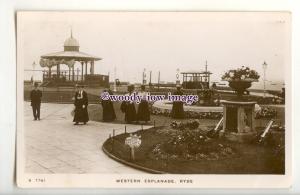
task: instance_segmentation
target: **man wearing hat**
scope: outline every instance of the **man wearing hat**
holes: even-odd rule
[[[74,103],[75,107],[75,112],[73,122],[75,122],[74,126],[75,125],[78,125],[80,121],[81,122],[84,124],[85,124],[89,121],[88,110],[87,112],[88,100],[87,94],[84,90],[84,86],[82,85],[76,85],[77,89],[78,89],[75,94],[75,99]]]
[[[31,100],[31,104],[33,112],[34,120],[40,120],[40,107],[41,103],[42,93],[38,88],[38,84],[36,81],[34,84],[34,89],[31,91],[30,96]]]

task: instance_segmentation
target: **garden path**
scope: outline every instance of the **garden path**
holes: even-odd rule
[[[116,128],[116,134],[120,134],[124,132],[124,124],[115,124],[91,121],[89,121],[87,125],[73,125],[72,120],[71,111],[73,108],[73,104],[61,104],[43,103],[41,107],[41,121],[33,121],[32,110],[29,102],[24,102],[24,125],[25,147],[25,157],[26,161],[25,168],[25,173],[62,173],[66,174],[70,173],[74,174],[95,173],[111,173],[115,174],[124,173],[142,173],[140,171],[124,165],[111,159],[104,154],[101,148],[105,140],[112,134],[112,130]],[[139,125],[127,125],[127,132],[133,132],[141,128]],[[152,126],[144,126],[145,129]]]

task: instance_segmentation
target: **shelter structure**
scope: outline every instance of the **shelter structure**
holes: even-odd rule
[[[183,88],[188,89],[209,89],[210,81],[210,76],[212,73],[207,70],[207,61],[205,71],[191,71],[181,72],[181,73],[183,76],[183,80],[182,84]]]
[[[90,86],[103,86],[107,87],[109,84],[109,76],[107,75],[95,74],[94,67],[95,69],[95,61],[103,60],[101,58],[79,51],[80,46],[78,41],[73,37],[72,30],[69,38],[65,40],[64,45],[64,49],[63,51],[42,55],[40,59],[40,66],[49,69],[43,71],[43,86],[49,86],[74,85],[75,83],[79,83]],[[63,65],[67,66],[67,69],[62,69]],[[75,69],[76,64],[80,65]],[[57,71],[53,71],[54,68]]]

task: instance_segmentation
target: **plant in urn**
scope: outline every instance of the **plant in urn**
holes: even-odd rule
[[[248,67],[242,66],[241,68],[230,70],[226,72],[225,73],[222,77],[222,80],[227,81],[229,82],[229,86],[234,90],[236,91],[239,99],[241,99],[242,96],[246,90],[247,89],[250,87],[251,87],[252,82],[258,82],[259,77],[260,77],[258,73],[254,70],[252,70]]]

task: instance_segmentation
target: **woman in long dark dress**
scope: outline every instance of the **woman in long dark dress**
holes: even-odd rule
[[[88,100],[87,94],[84,90],[84,86],[82,84],[76,92],[75,95],[75,99],[74,103],[75,107],[75,112],[73,122],[75,122],[74,126],[75,125],[78,125],[80,121],[81,122],[85,124],[89,121],[88,110],[87,112]]]
[[[124,114],[125,112],[125,122],[128,123],[132,123],[136,121],[136,111],[135,107],[134,102],[123,101],[121,105],[121,110]],[[135,86],[132,85],[128,86],[128,91],[129,93],[125,95],[131,95],[133,93],[134,87]]]
[[[173,104],[171,113],[171,117],[176,119],[180,119],[184,118],[184,114],[183,103],[182,101],[174,101]],[[175,91],[173,95],[183,95],[183,92],[181,90],[181,86],[176,86],[177,90]]]
[[[116,116],[113,105],[113,103],[110,99],[108,100],[102,100],[101,102],[103,109],[103,121],[108,122],[112,121],[116,119]],[[110,94],[108,95],[113,95],[112,91],[110,90],[104,90],[104,92],[108,92]]]
[[[147,123],[149,120],[150,122],[150,117],[149,104],[146,98],[147,94],[146,90],[145,92],[145,87],[143,84],[141,87],[141,92],[138,94],[142,97],[141,101],[138,106],[137,119],[139,121],[143,121]]]

